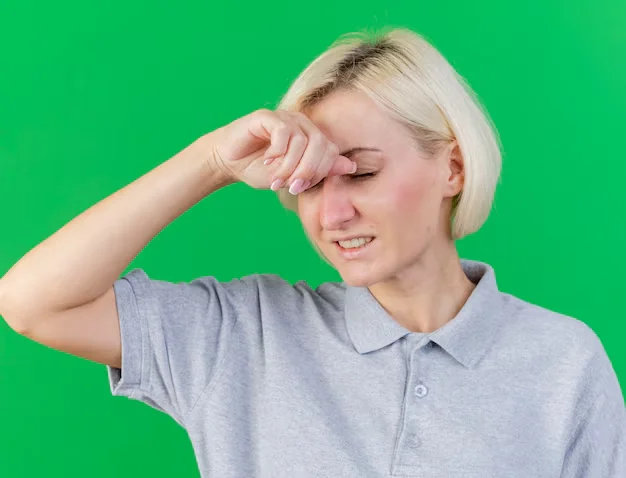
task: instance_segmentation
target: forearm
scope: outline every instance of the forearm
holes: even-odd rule
[[[3,290],[0,314],[14,312],[21,317],[36,317],[41,312],[48,313],[63,310],[87,303],[104,294],[142,249],[167,225],[203,198],[220,188],[234,182],[210,162],[212,136],[209,132],[165,162],[83,212],[21,258],[2,278]]]

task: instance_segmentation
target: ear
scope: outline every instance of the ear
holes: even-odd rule
[[[456,139],[446,148],[445,152],[444,161],[446,161],[446,175],[447,173],[445,190],[446,196],[453,197],[457,195],[462,190],[464,182],[464,164],[462,155]]]

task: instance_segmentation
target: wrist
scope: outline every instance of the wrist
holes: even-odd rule
[[[223,162],[220,157],[218,149],[218,142],[217,138],[219,129],[205,134],[196,140],[201,152],[201,157],[206,167],[207,174],[211,177],[211,182],[215,182],[221,186],[226,186],[238,182],[238,181],[226,167],[224,167]]]

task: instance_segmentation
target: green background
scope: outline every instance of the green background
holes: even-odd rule
[[[511,2],[451,0],[317,2],[308,6],[295,2],[147,2],[56,2],[14,0],[0,5],[1,72],[0,77],[0,198],[2,221],[0,272],[4,273],[27,252],[81,212],[163,162],[200,135],[261,107],[273,108],[294,77],[341,33],[386,25],[407,26],[425,35],[473,86],[496,123],[504,146],[503,172],[491,217],[479,232],[458,242],[459,255],[493,264],[501,290],[583,321],[594,329],[602,341],[624,389],[626,385],[625,248],[626,238],[624,191],[626,164],[623,142],[626,122],[626,3],[622,0],[533,0],[516,6]],[[44,347],[15,333],[0,320],[0,477],[75,477],[200,476],[187,435],[170,417],[141,403],[111,396],[104,366]],[[153,278],[175,282],[212,274],[222,281],[252,273],[277,273],[291,282],[304,279],[312,285],[341,278],[309,246],[296,215],[283,211],[274,194],[236,183],[203,200],[172,223],[138,255],[127,270],[141,266]]]

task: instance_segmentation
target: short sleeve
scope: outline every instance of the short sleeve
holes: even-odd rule
[[[122,348],[122,360],[121,369],[107,366],[110,387],[113,395],[123,396],[143,402],[169,415],[185,428],[185,416],[219,371],[221,361],[226,357],[232,332],[248,290],[245,280],[235,279],[229,282],[220,282],[211,276],[195,279],[190,282],[174,283],[150,279],[142,269],[135,269],[113,283],[119,319]]]
[[[609,358],[597,339],[596,346],[598,351],[586,376],[589,381],[586,400],[581,400],[585,405],[576,425],[572,431],[566,451],[561,478],[626,478],[626,410],[623,393]]]

